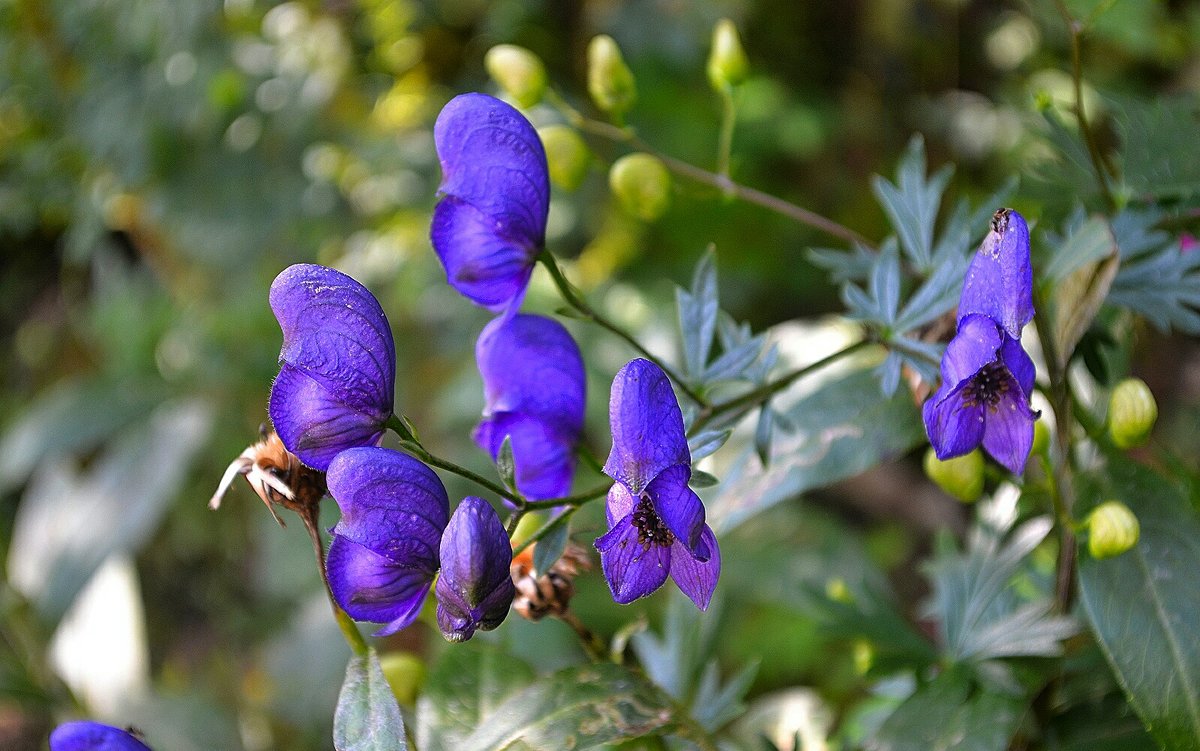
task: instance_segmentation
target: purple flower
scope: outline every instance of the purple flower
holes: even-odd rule
[[[129,731],[92,721],[74,721],[65,723],[54,729],[49,738],[49,751],[151,751],[150,748]]]
[[[1034,313],[1032,298],[1032,276],[1029,231],[1024,218],[1016,210],[1001,208],[992,217],[992,229],[982,243],[967,271],[958,309],[958,323],[970,315],[978,314],[991,318],[1012,339],[1019,339],[1023,327],[1032,320]]]
[[[478,305],[495,312],[519,309],[536,258],[544,244],[550,192],[546,155],[540,139],[530,123],[512,106],[484,94],[473,93],[457,96],[443,108],[435,124],[435,141],[444,177],[440,189],[443,197],[434,210],[430,239],[447,273],[449,284]]]
[[[720,552],[714,535],[706,523],[702,500],[687,486],[691,476],[691,461],[679,405],[666,375],[656,364],[637,358],[621,369],[613,381],[610,404],[610,420],[614,444],[603,471],[616,481],[608,494],[606,510],[610,530],[594,542],[601,555],[601,564],[615,601],[624,604],[654,592],[670,575],[683,592],[702,610],[707,608],[720,573]]]
[[[342,511],[327,557],[328,580],[333,594],[341,608],[354,619],[387,624],[375,634],[384,637],[406,627],[418,616],[438,567],[440,541],[449,516],[448,496],[440,480],[431,469],[410,456],[384,448],[362,447],[345,450],[330,463],[327,476],[328,488]]]
[[[942,385],[923,406],[923,417],[930,440],[939,460],[967,454],[980,445],[998,462],[1016,475],[1022,472],[1032,446],[1036,413],[1031,410],[1029,402],[1034,380],[1034,365],[1018,340],[1010,336],[1000,324],[983,315],[969,315],[960,322],[957,333],[948,345],[941,363]]]
[[[440,549],[442,569],[435,588],[438,605],[436,614],[438,623],[446,639],[455,642],[469,640],[476,630],[491,630],[500,625],[506,617],[515,594],[515,588],[510,575],[512,556],[511,544],[504,528],[492,506],[482,499],[468,496],[458,505],[445,530]]]
[[[584,428],[585,380],[582,358],[578,347],[565,328],[554,320],[534,315],[521,314],[509,318],[499,317],[485,327],[476,344],[476,358],[484,384],[485,399],[484,418],[474,431],[474,441],[495,459],[506,436],[511,436],[517,489],[526,497],[535,500],[561,497],[569,494],[575,464],[574,449]]]
[[[296,264],[281,272],[270,289],[270,303],[283,331],[280,372],[273,385],[269,402],[271,421],[287,449],[312,468],[326,470],[337,453],[352,447],[377,445],[393,409],[395,373],[395,349],[389,324],[377,300],[365,287],[339,271],[313,264]]]

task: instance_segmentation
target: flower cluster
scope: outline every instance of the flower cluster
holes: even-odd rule
[[[1000,209],[994,215],[991,229],[967,271],[958,310],[956,335],[948,344],[941,363],[942,384],[922,408],[928,436],[939,460],[965,455],[981,445],[988,454],[1014,474],[1022,473],[1033,443],[1034,423],[1038,415],[1029,406],[1035,376],[1034,365],[1020,343],[1021,330],[1033,319],[1032,274],[1028,226],[1022,216],[1012,209]]]

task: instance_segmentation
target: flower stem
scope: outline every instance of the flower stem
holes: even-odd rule
[[[368,646],[352,619],[339,605],[334,596],[329,582],[323,545],[319,531],[319,506],[315,503],[302,510],[297,510],[297,514],[301,517],[312,543],[320,574],[335,620],[347,643],[355,655],[362,656],[367,654]]]
[[[721,87],[722,117],[720,127],[717,161],[717,175],[728,179],[730,174],[730,165],[732,149],[732,142],[736,116],[736,110],[732,86],[727,85]]]
[[[1110,209],[1115,208],[1116,203],[1109,186],[1102,155],[1094,134],[1088,122],[1083,100],[1082,49],[1083,22],[1073,17],[1063,0],[1054,0],[1066,26],[1071,40],[1072,74],[1075,103],[1074,108],[1080,131],[1088,152],[1090,160],[1098,182],[1101,193]]]
[[[547,251],[542,251],[538,259],[547,269],[565,302],[586,319],[595,323],[619,337],[645,357],[659,366],[678,386],[685,395],[702,408],[708,406],[708,401],[688,385],[681,376],[667,364],[644,348],[634,337],[591,307],[575,289],[566,278],[553,255]]]
[[[415,439],[405,438],[404,435],[412,435],[404,426],[403,422],[394,414],[385,424],[401,436],[401,447],[425,463],[450,472],[471,481],[487,490],[520,506],[526,502],[519,494],[513,492],[467,468],[461,466],[453,462],[434,455]]]

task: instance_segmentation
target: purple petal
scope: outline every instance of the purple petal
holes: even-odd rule
[[[961,385],[949,390],[944,384],[923,406],[922,412],[928,436],[938,458],[943,460],[967,454],[980,445],[984,432],[984,407],[980,405],[965,407]]]
[[[671,546],[670,574],[680,588],[700,610],[706,610],[709,604],[720,574],[721,560],[719,548],[714,534],[708,526],[704,524],[701,536],[701,541],[708,551],[707,561],[696,558],[682,545],[678,543]]]
[[[985,316],[973,315],[960,320],[956,335],[948,344],[941,363],[941,371],[943,386],[956,387],[964,381],[975,376],[984,366],[996,360],[997,352],[1002,343],[1002,335],[995,322]]]
[[[700,546],[701,531],[705,526],[705,510],[701,500],[688,484],[691,474],[690,465],[676,465],[665,469],[647,486],[646,492],[655,510],[666,526],[694,557],[706,557]]]
[[[384,434],[384,420],[377,414],[357,411],[338,399],[333,392],[320,382],[285,362],[273,384],[269,399],[268,410],[273,426],[287,449],[298,456],[303,463],[317,470],[326,470],[334,457],[348,448],[377,445]]]
[[[1016,383],[1020,386],[1023,395],[1026,399],[1032,394],[1035,377],[1035,367],[1032,360],[1022,347],[1019,340],[1005,336],[999,353],[1002,361],[1016,379]]]
[[[608,491],[605,508],[608,525],[610,529],[621,519],[630,515],[635,508],[637,499],[630,493],[627,487],[620,483],[614,483]]]
[[[1027,398],[1017,390],[1015,377],[1010,376],[1009,388],[995,407],[986,411],[984,431],[982,441],[984,449],[1000,464],[1016,475],[1022,474],[1031,449],[1033,440],[1035,415],[1027,403]]]
[[[455,197],[447,196],[435,208],[431,228],[431,241],[446,271],[448,284],[477,304],[494,312],[513,310],[519,307],[532,272],[535,259],[540,248],[504,234],[493,218]]]
[[[684,430],[681,410],[668,378],[659,366],[645,359],[635,359],[626,364],[617,374],[613,381],[610,402],[610,421],[613,440],[612,450],[604,467],[605,473],[627,486],[634,495],[639,495],[653,479],[667,467],[690,464],[690,455]]]
[[[457,641],[468,639],[478,627],[485,630],[498,626],[506,617],[515,592],[510,573],[512,550],[508,536],[493,507],[481,498],[467,497],[457,507],[446,529],[441,542],[442,571],[435,588],[438,601],[438,621],[447,639]]]
[[[340,607],[354,619],[388,624],[375,634],[383,636],[399,631],[412,623],[420,612],[436,569],[423,566],[403,565],[343,536],[334,535],[327,557],[327,567],[330,588]]]
[[[343,516],[332,532],[356,542],[400,564],[434,571],[437,567],[439,543],[449,516],[448,498],[441,482],[433,471],[417,460],[405,454],[385,448],[356,448],[342,452],[331,462],[327,477],[329,491],[340,507]]]
[[[49,738],[49,751],[151,751],[149,747],[128,731],[93,721],[74,721],[65,723],[54,729]]]
[[[1003,328],[1010,337],[1019,339],[1022,328],[1033,318],[1032,285],[1029,232],[1026,222],[1018,212],[1010,209],[1000,209],[993,219],[993,228],[985,238],[966,273],[958,314],[960,323],[967,315],[979,314],[990,318]]]
[[[562,324],[542,316],[522,314],[507,318],[497,318],[485,326],[476,344],[476,359],[483,380],[486,404],[484,416],[505,412],[520,413],[540,418],[545,423],[553,424],[563,435],[576,437],[582,432],[585,402],[585,377],[582,357],[578,346]]]
[[[486,419],[477,426],[473,438],[495,460],[506,436],[511,436],[511,440],[517,489],[529,500],[543,500],[566,496],[570,492],[575,464],[574,446],[576,438],[566,438],[535,418],[513,413],[497,413]]]
[[[644,546],[638,542],[638,529],[633,526],[631,517],[625,516],[607,533],[595,541],[595,546],[601,555],[601,565],[615,602],[625,604],[650,594],[659,588],[666,580],[671,562],[671,550],[669,546],[653,545]]]

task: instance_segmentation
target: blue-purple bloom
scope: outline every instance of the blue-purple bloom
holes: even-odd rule
[[[435,143],[443,173],[442,198],[434,210],[430,240],[446,271],[449,284],[478,305],[495,312],[516,310],[521,304],[536,258],[544,246],[550,193],[547,162],[543,145],[531,124],[513,107],[488,95],[470,93],[455,97],[441,110],[434,129]]]
[[[574,448],[581,436],[584,420],[585,394],[585,375],[580,350],[566,329],[559,322],[541,316],[522,314],[496,318],[485,327],[476,344],[476,359],[484,384],[485,399],[484,418],[475,429],[473,440],[496,460],[505,436],[510,436],[517,489],[527,498],[537,500],[562,497],[570,492],[575,464]]]
[[[707,608],[720,573],[720,553],[715,537],[705,521],[705,512],[700,498],[690,489],[691,459],[678,402],[663,369],[644,359],[634,359],[614,377],[610,402],[610,418],[613,446],[603,471],[616,481],[608,493],[606,511],[610,531],[594,542],[601,555],[601,564],[615,601],[624,604],[653,593],[670,575],[683,592],[702,610]]]
[[[328,488],[341,509],[342,517],[333,530],[333,540],[327,555],[328,583],[337,602],[353,619],[387,624],[376,633],[377,637],[392,634],[409,625],[418,616],[439,565],[439,545],[449,517],[448,495],[434,471],[410,456],[386,448],[362,447],[344,450],[330,463],[327,476]]]
[[[283,331],[283,344],[280,354],[281,369],[273,385],[269,402],[269,412],[273,425],[288,450],[313,469],[326,470],[337,453],[352,447],[377,445],[393,410],[395,371],[395,347],[388,322],[376,298],[358,282],[334,269],[312,264],[296,264],[279,273],[270,290],[269,301]]]
[[[49,738],[49,751],[150,751],[152,750],[131,732],[93,721],[74,721],[65,723],[54,729]]]
[[[476,630],[491,630],[500,625],[506,617],[515,594],[515,588],[510,575],[512,547],[504,527],[492,506],[480,498],[468,496],[458,505],[445,530],[440,547],[442,569],[434,589],[438,603],[436,615],[439,626],[447,640],[456,642],[469,640]]]
[[[1015,474],[1021,474],[1031,450],[1036,414],[1029,405],[1035,377],[1034,365],[1020,343],[1021,330],[1034,316],[1028,227],[1021,215],[1010,209],[1000,209],[993,217],[992,228],[968,269],[960,301],[956,334],[947,347],[941,363],[942,384],[922,408],[927,433],[939,460],[964,455],[981,445],[995,460]]]

